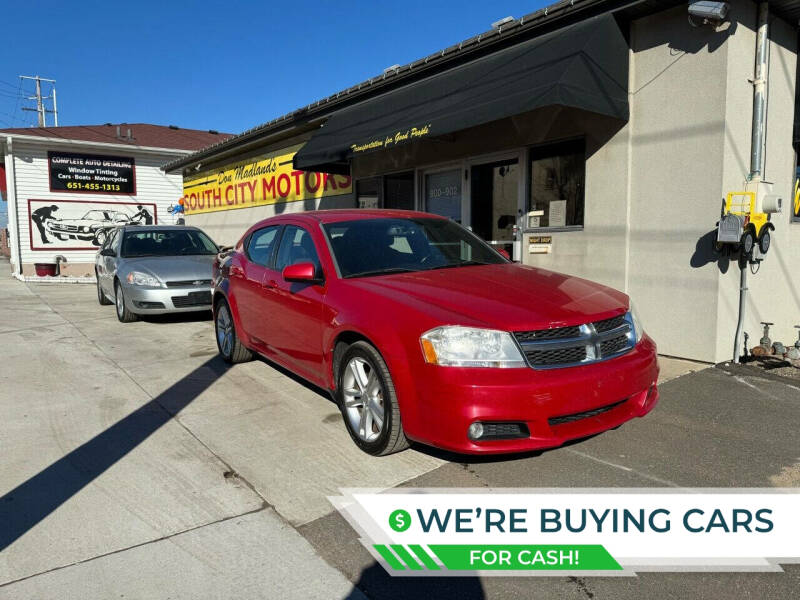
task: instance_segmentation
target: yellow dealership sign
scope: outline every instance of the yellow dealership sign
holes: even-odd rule
[[[303,144],[282,149],[222,167],[218,170],[184,180],[183,187],[185,214],[195,214],[306,200],[352,193],[352,177],[294,170],[292,163],[293,157]]]

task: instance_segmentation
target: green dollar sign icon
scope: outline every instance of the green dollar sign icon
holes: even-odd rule
[[[399,509],[392,512],[389,517],[389,524],[392,529],[398,532],[406,531],[411,525],[411,516],[406,510]]]

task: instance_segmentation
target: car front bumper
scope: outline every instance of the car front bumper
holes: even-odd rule
[[[658,401],[657,377],[659,372],[655,343],[647,335],[635,348],[623,356],[598,363],[560,369],[540,370],[530,368],[510,369],[456,368],[425,365],[423,375],[406,398],[417,397],[410,422],[404,424],[411,439],[452,451],[471,454],[520,452],[559,446],[570,440],[586,437],[616,427],[633,418],[643,416],[652,410]],[[469,426],[475,421],[483,423],[515,423],[522,427],[522,436],[511,439],[471,440],[467,434]]]
[[[123,289],[123,295],[127,308],[131,311],[138,314],[163,314],[167,313],[203,311],[211,309],[211,286],[198,287],[149,288],[127,284]]]

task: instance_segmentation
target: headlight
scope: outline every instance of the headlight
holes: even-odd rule
[[[149,274],[135,271],[131,271],[127,276],[127,283],[134,285],[152,287],[162,287],[160,280]]]
[[[443,326],[429,331],[421,336],[420,341],[426,362],[443,366],[517,368],[527,366],[510,333],[501,331],[458,326]]]
[[[626,315],[626,319],[632,327],[635,343],[638,344],[643,337],[644,331],[641,320],[633,303],[631,302],[629,311]]]
[[[81,226],[80,229],[81,232],[87,232],[91,229],[89,227],[85,226]]]

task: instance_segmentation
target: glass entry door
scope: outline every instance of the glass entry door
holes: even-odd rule
[[[424,188],[425,200],[425,211],[453,219],[458,223],[462,223],[462,172],[460,168],[446,170],[425,174]]]
[[[510,159],[472,166],[470,174],[470,219],[473,232],[496,247],[504,249],[513,256],[513,244],[518,215],[520,172],[518,159]]]

